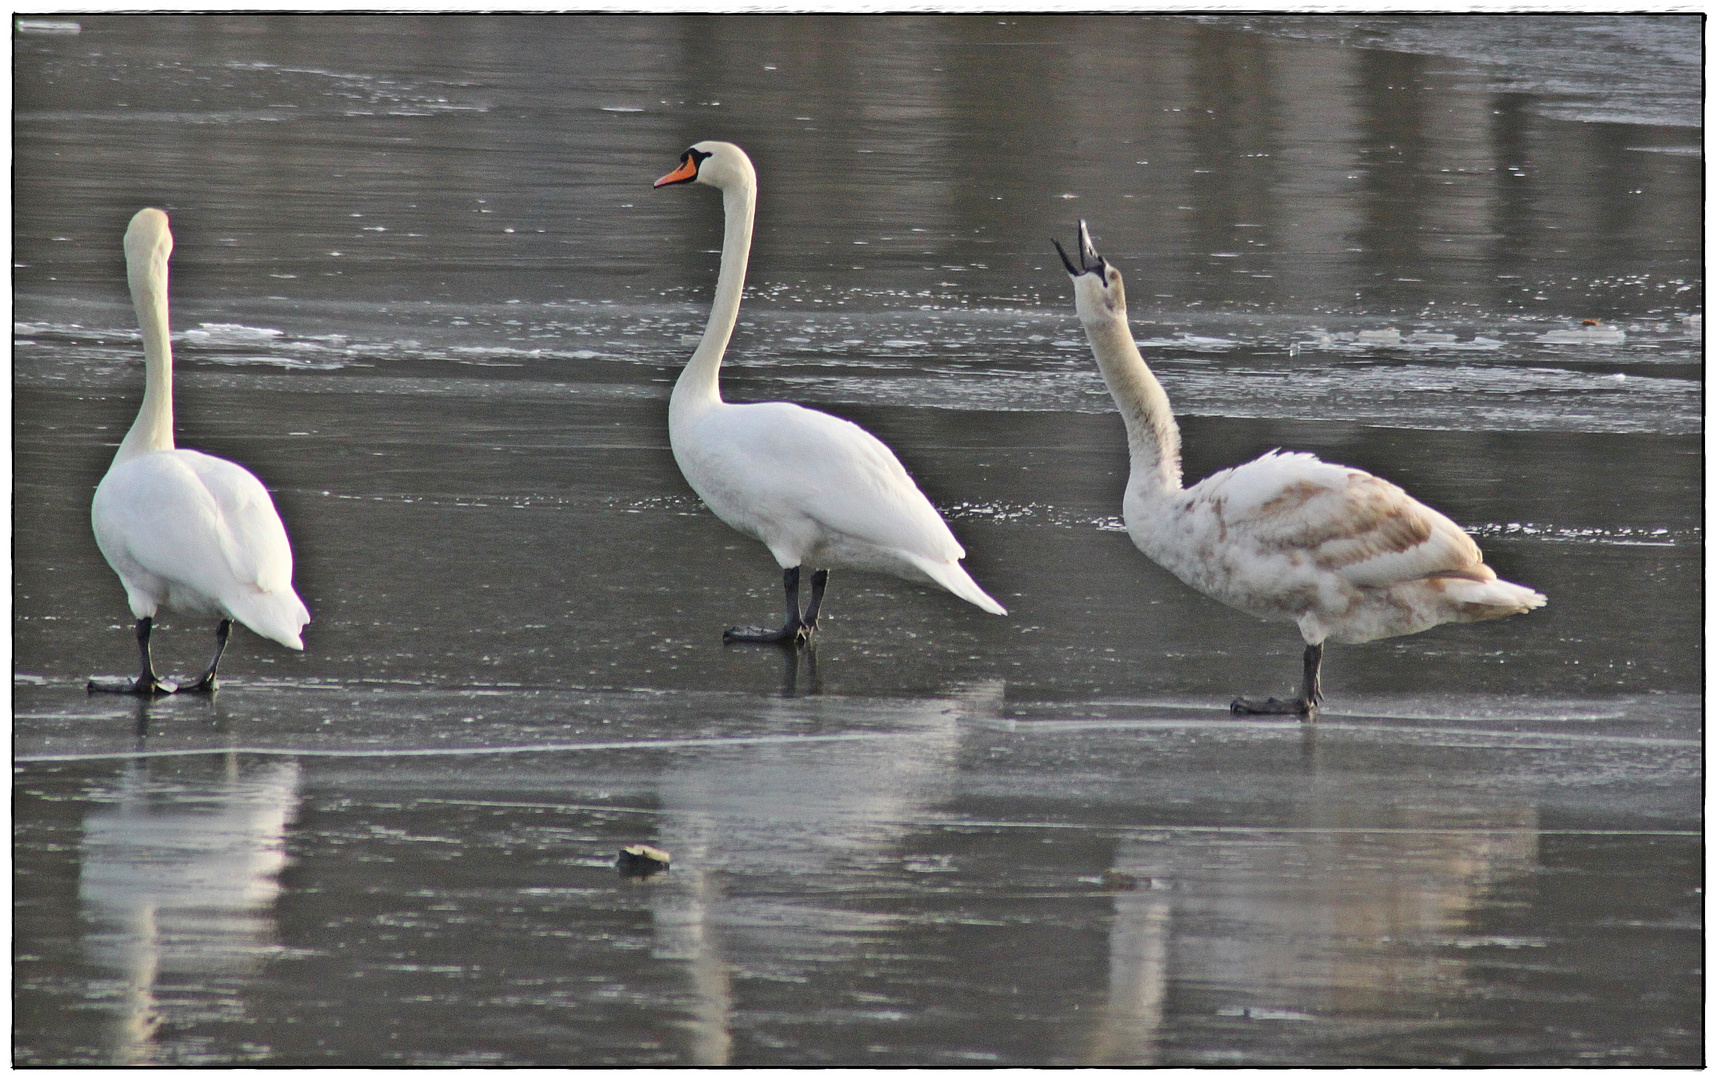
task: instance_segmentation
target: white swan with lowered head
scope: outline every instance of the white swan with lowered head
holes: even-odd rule
[[[1138,549],[1194,589],[1259,619],[1296,621],[1306,643],[1301,692],[1289,700],[1234,700],[1235,714],[1315,714],[1322,699],[1319,677],[1324,642],[1357,643],[1422,631],[1443,623],[1480,621],[1526,612],[1544,605],[1547,598],[1531,589],[1498,579],[1471,538],[1450,519],[1413,499],[1397,486],[1357,469],[1326,463],[1309,454],[1273,451],[1251,462],[1216,473],[1188,489],[1182,487],[1179,432],[1164,391],[1141,357],[1129,328],[1121,274],[1095,251],[1085,221],[1079,223],[1079,264],[1054,242],[1074,285],[1077,313],[1126,428],[1131,464],[1122,517]]]
[[[145,391],[139,412],[96,490],[92,505],[92,524],[99,549],[120,578],[136,622],[142,669],[136,680],[91,680],[89,689],[148,694],[175,692],[177,684],[157,677],[149,651],[153,618],[161,606],[218,617],[215,653],[206,672],[190,689],[211,690],[234,620],[292,649],[303,650],[300,633],[310,615],[292,587],[293,558],[287,535],[267,490],[255,476],[235,463],[174,446],[171,348],[169,339],[168,260],[173,244],[166,213],[147,207],[133,216],[124,240],[129,285],[141,327],[146,368]]]
[[[732,627],[723,634],[727,642],[803,642],[814,633],[830,567],[875,571],[938,586],[991,613],[1006,613],[959,565],[965,551],[887,445],[854,423],[786,402],[730,404],[721,400],[719,369],[737,319],[751,242],[757,181],[751,160],[738,146],[717,140],[696,143],[681,156],[679,168],[655,181],[655,187],[692,182],[713,186],[724,194],[725,233],[713,306],[702,338],[673,388],[668,409],[671,451],[691,487],[723,522],[764,542],[784,571],[787,615],[780,630]],[[797,595],[802,567],[813,569],[810,601],[802,613]]]

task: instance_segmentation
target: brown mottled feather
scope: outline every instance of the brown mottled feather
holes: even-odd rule
[[[1440,575],[1486,581],[1495,576],[1484,567],[1478,546],[1448,518],[1416,501],[1397,485],[1357,470],[1325,466],[1316,477],[1291,481],[1232,519],[1237,527],[1243,523],[1261,550],[1274,553],[1306,552],[1319,568],[1338,573],[1357,584],[1375,585]]]

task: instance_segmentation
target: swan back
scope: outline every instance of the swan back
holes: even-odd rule
[[[301,631],[310,616],[292,587],[293,557],[286,531],[266,488],[252,473],[235,463],[193,450],[178,449],[144,455],[113,467],[99,485],[92,506],[92,521],[98,546],[123,582],[136,617],[152,616],[159,605],[236,619],[258,634],[295,649],[302,649]]]
[[[870,551],[893,562],[909,556],[939,562],[956,562],[965,554],[945,523],[886,444],[852,422],[791,403],[765,402],[727,406],[705,415],[689,435],[674,446],[675,455],[688,481],[717,515],[733,527],[759,537],[774,550],[784,567],[846,553],[840,563],[854,565],[853,552]]]

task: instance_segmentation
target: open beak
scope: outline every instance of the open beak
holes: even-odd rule
[[[1051,239],[1069,275],[1075,277],[1088,273],[1104,274],[1106,270],[1106,262],[1096,251],[1092,242],[1086,221],[1080,218],[1079,230],[1080,265],[1076,266],[1059,243],[1059,240]]]
[[[1079,220],[1079,232],[1081,259],[1086,272],[1103,273],[1106,269],[1106,262],[1096,251],[1092,242],[1087,223],[1083,218]]]
[[[1065,267],[1068,274],[1073,277],[1077,277],[1081,272],[1073,263],[1069,258],[1067,254],[1060,244],[1058,239],[1052,238],[1052,242]]]
[[[653,187],[657,188],[667,185],[688,182],[696,179],[698,172],[698,161],[693,155],[689,152],[682,156],[680,166],[672,172],[663,176],[655,181]]]

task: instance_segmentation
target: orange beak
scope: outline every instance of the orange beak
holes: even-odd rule
[[[688,153],[677,169],[655,181],[653,187],[658,188],[666,185],[691,181],[697,177],[698,167],[696,160]]]

